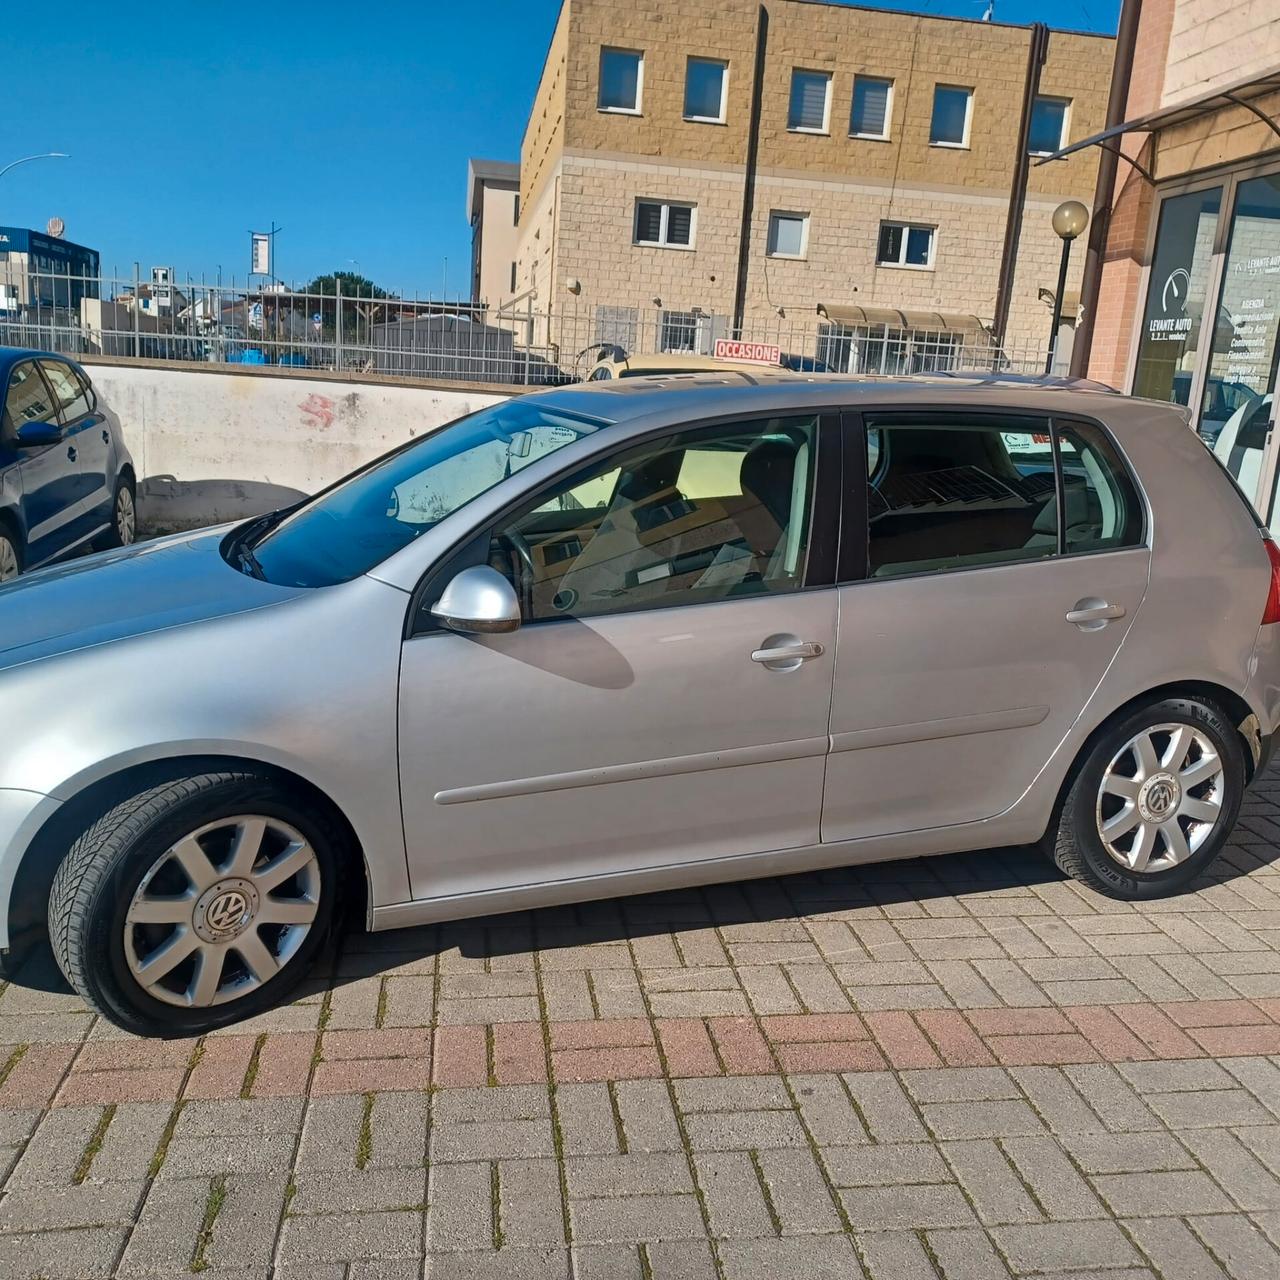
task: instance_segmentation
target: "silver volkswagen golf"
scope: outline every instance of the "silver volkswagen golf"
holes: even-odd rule
[[[954,851],[1039,843],[1063,870],[1106,894],[1137,900],[1181,890],[1219,854],[1280,718],[1280,557],[1228,477],[1174,409],[1097,392],[973,379],[886,381],[725,374],[630,380],[509,399],[413,442],[296,507],[235,527],[167,538],[37,574],[0,589],[0,708],[9,747],[0,758],[0,938],[12,962],[46,932],[66,977],[92,1006],[125,1029],[164,1036],[202,1033],[277,1003],[306,971],[340,914],[354,906],[374,929],[735,878]]]

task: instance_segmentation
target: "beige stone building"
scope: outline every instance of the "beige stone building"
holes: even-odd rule
[[[1049,333],[1060,246],[1049,220],[1064,197],[1092,200],[1097,166],[1094,150],[1027,173],[1025,201],[1015,199],[1024,155],[1050,151],[1103,126],[1115,41],[1106,37],[793,0],[564,0],[521,147],[516,296],[540,317],[543,338],[556,356],[596,341],[614,341],[633,350],[705,349],[715,336],[733,333],[850,369],[920,367],[919,354],[981,349],[1002,326],[1006,352],[1042,360]],[[1069,320],[1078,288],[1078,261],[1063,293]]]
[[[472,158],[468,165],[467,196],[467,214],[472,232],[470,281],[471,301],[487,301],[492,307],[501,307],[517,292],[516,267],[520,202],[519,168],[517,164]]]

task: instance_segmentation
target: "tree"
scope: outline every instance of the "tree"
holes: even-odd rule
[[[326,296],[336,296],[340,282],[343,298],[376,299],[389,299],[392,295],[369,279],[358,273],[346,271],[338,271],[318,276],[302,288],[301,292]]]

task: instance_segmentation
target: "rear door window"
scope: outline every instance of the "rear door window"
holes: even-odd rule
[[[1104,433],[1088,424],[1063,424],[1056,430],[1048,418],[942,413],[868,414],[868,572],[874,578],[985,567],[1139,545],[1143,535],[1142,506],[1127,470]]]

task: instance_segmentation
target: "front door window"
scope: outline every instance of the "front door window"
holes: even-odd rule
[[[818,433],[818,418],[808,416],[682,432],[607,458],[536,497],[533,505],[494,532],[489,562],[512,581],[523,601],[527,621],[590,616],[794,590],[803,584],[807,564]]]

